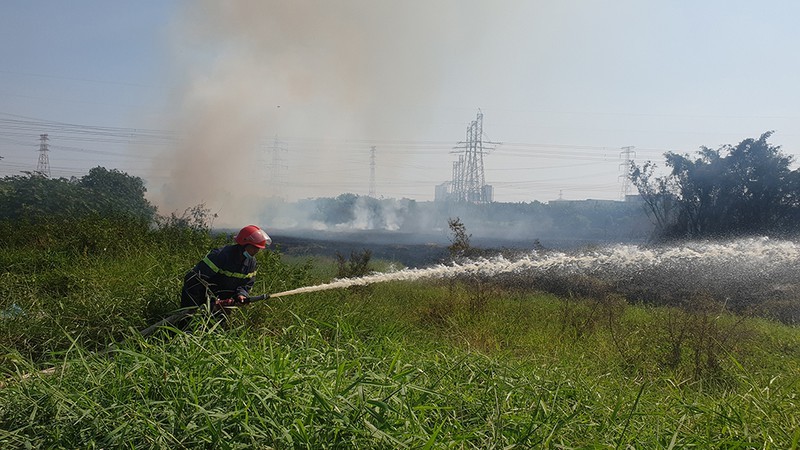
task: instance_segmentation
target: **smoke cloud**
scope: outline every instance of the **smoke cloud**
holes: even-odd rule
[[[471,44],[464,37],[487,25],[478,21],[485,15],[480,6],[470,5],[470,16],[463,15],[465,3],[454,0],[432,2],[316,1],[186,1],[179,22],[174,26],[175,104],[178,112],[172,126],[182,138],[172,154],[164,159],[170,166],[170,180],[154,192],[161,212],[179,211],[202,202],[220,214],[220,227],[254,220],[253,206],[263,199],[278,195],[293,198],[338,195],[342,190],[328,192],[325,187],[342,186],[365,192],[369,173],[363,173],[356,184],[347,168],[356,157],[366,161],[369,155],[363,151],[354,157],[345,140],[356,138],[362,143],[374,139],[406,139],[420,135],[419,124],[429,120],[450,59],[443,57]],[[272,138],[291,139],[293,143],[282,156],[285,175],[280,185],[269,183]],[[399,155],[385,154],[382,167],[397,167]],[[430,191],[449,174],[450,167],[442,165],[442,179],[430,180]],[[327,141],[346,143],[337,147],[323,144]],[[461,138],[460,124],[452,140]],[[469,111],[463,119],[467,122],[475,111]]]

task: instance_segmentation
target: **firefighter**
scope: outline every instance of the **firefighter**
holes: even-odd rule
[[[260,227],[253,225],[248,225],[241,229],[234,239],[236,243],[212,250],[185,275],[181,296],[181,308],[207,306],[213,310],[217,308],[215,303],[219,300],[233,299],[233,304],[244,304],[254,283],[257,270],[257,263],[255,257],[257,253],[271,244],[271,238]]]

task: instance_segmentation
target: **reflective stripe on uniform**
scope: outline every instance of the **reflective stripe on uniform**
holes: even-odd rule
[[[257,270],[247,274],[231,272],[219,268],[206,256],[203,260],[204,263],[215,272],[231,277],[238,278],[249,278],[253,277],[257,274]]]

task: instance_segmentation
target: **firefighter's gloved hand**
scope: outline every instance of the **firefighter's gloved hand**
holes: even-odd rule
[[[237,300],[234,298],[229,298],[225,299],[219,299],[215,302],[215,306],[220,307],[228,307],[233,306],[235,305]]]

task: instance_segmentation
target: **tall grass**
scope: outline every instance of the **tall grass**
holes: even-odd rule
[[[3,263],[1,309],[17,302],[25,314],[1,320],[0,448],[763,448],[792,449],[800,442],[800,330],[759,319],[743,320],[730,315],[692,316],[686,320],[708,336],[723,336],[727,329],[741,331],[733,344],[715,348],[719,372],[695,372],[695,355],[705,349],[685,340],[677,364],[666,365],[672,320],[684,317],[666,308],[627,306],[624,302],[571,299],[484,283],[477,294],[475,283],[398,282],[373,285],[371,289],[328,291],[278,298],[238,310],[225,327],[200,316],[189,333],[165,330],[145,340],[135,332],[175,308],[182,275],[207,249],[197,244],[179,248],[155,235],[143,235],[139,248],[115,252],[55,250],[43,255],[8,247],[0,255]],[[256,292],[277,292],[335,274],[335,260],[313,268],[301,260],[289,265],[275,252],[260,255],[262,266]]]
[[[133,329],[140,329],[159,320],[179,307],[179,293],[184,274],[212,248],[231,242],[227,236],[217,236],[190,228],[167,226],[155,229],[135,222],[99,218],[95,220],[83,219],[71,223],[49,222],[35,228],[9,230],[2,226],[3,232],[12,236],[0,245],[0,311],[19,311],[12,317],[0,320],[0,348],[18,352],[36,361],[46,360],[50,352],[60,351],[70,346],[73,340],[90,350],[96,350],[125,337]],[[306,283],[307,263],[291,264],[282,263],[279,251],[259,254],[261,276],[254,288],[255,293],[266,293],[300,286]],[[42,240],[53,243],[44,249],[23,241],[23,236],[30,233],[30,229],[40,230]],[[60,234],[72,236],[67,241],[53,237]]]
[[[0,443],[7,447],[62,448],[108,447],[157,448],[177,447],[266,448],[431,448],[578,447],[611,448],[757,447],[790,448],[797,442],[797,373],[775,374],[770,378],[735,367],[736,389],[707,389],[701,384],[682,384],[669,377],[630,377],[610,366],[601,369],[595,361],[584,365],[577,358],[583,351],[575,349],[560,359],[511,357],[507,354],[475,351],[436,340],[424,330],[389,323],[370,325],[356,315],[341,313],[325,320],[305,318],[287,313],[291,318],[283,327],[257,330],[241,328],[221,332],[212,322],[198,323],[195,331],[145,341],[134,338],[105,356],[94,356],[76,346],[65,352],[54,373],[12,383],[0,392]]]

